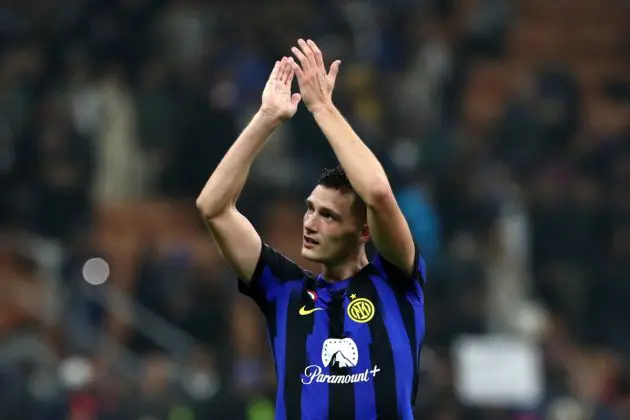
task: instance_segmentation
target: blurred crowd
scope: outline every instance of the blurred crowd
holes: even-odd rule
[[[576,1],[422,0],[228,2],[223,0],[40,0],[0,4],[0,418],[4,420],[163,419],[273,419],[275,378],[261,318],[253,305],[236,293],[236,280],[219,258],[194,209],[194,196],[257,107],[273,60],[287,54],[298,37],[314,38],[328,60],[343,60],[334,99],[358,133],[382,160],[430,270],[426,301],[427,330],[416,414],[421,419],[630,419],[630,165],[630,5],[622,0]],[[331,149],[304,108],[274,135],[256,163],[239,206],[251,218],[265,240],[302,263],[299,253],[302,202],[322,168],[336,165]],[[526,407],[466,403],[459,395],[453,343],[467,334],[516,336],[535,344],[543,356],[544,396]],[[517,70],[484,83],[478,68],[514,62],[513,40],[526,15],[534,23],[518,33],[554,47],[517,57]],[[573,45],[569,40],[571,24],[582,29],[583,42]],[[623,71],[601,75],[594,70],[601,61]],[[567,32],[552,32],[561,23]]]

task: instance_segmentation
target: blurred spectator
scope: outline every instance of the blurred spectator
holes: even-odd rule
[[[420,183],[413,185],[409,185],[401,189],[397,197],[400,206],[407,219],[413,234],[414,238],[418,245],[422,247],[422,253],[425,260],[430,266],[437,264],[441,245],[441,229],[439,217],[431,201],[431,191]]]
[[[159,354],[152,354],[145,359],[143,370],[141,374],[141,388],[138,393],[123,404],[119,416],[123,418],[136,418],[151,417],[161,419],[166,419],[184,412],[190,412],[193,416],[192,411],[184,397],[182,392],[173,380],[175,374],[174,367],[171,362],[166,356]]]
[[[61,110],[55,110],[53,101],[49,101],[44,111],[46,122],[38,129],[27,132],[22,142],[16,170],[22,188],[26,191],[26,224],[36,232],[46,237],[65,240],[80,229],[84,229],[89,226],[91,217],[91,189],[94,172],[94,151],[90,142],[74,130],[68,116]]]

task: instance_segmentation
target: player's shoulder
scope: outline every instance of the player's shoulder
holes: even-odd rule
[[[411,273],[406,272],[401,268],[395,265],[378,253],[370,260],[370,264],[377,275],[388,283],[394,286],[415,286],[423,287],[425,283],[426,270],[424,260],[420,254],[416,251],[416,255],[413,268]]]
[[[259,264],[262,269],[268,269],[273,276],[281,280],[298,280],[309,276],[310,272],[302,267],[292,259],[277,249],[266,243],[263,243]]]

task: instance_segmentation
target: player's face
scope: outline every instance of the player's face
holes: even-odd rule
[[[352,193],[345,193],[318,185],[306,200],[306,210],[303,223],[303,243],[301,253],[305,259],[324,264],[340,264],[355,255],[361,244],[365,243],[368,238],[367,230],[364,220],[355,213],[353,205],[356,196]]]

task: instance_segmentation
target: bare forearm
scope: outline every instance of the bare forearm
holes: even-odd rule
[[[278,119],[266,115],[262,112],[258,112],[228,151],[210,177],[197,199],[197,207],[207,219],[218,215],[235,204],[244,186],[252,164],[268,138],[279,123]]]
[[[314,118],[329,142],[339,162],[344,169],[350,182],[357,193],[368,206],[374,203],[382,194],[386,193],[390,188],[385,171],[376,157],[355,132],[336,107],[329,105],[313,112]]]

